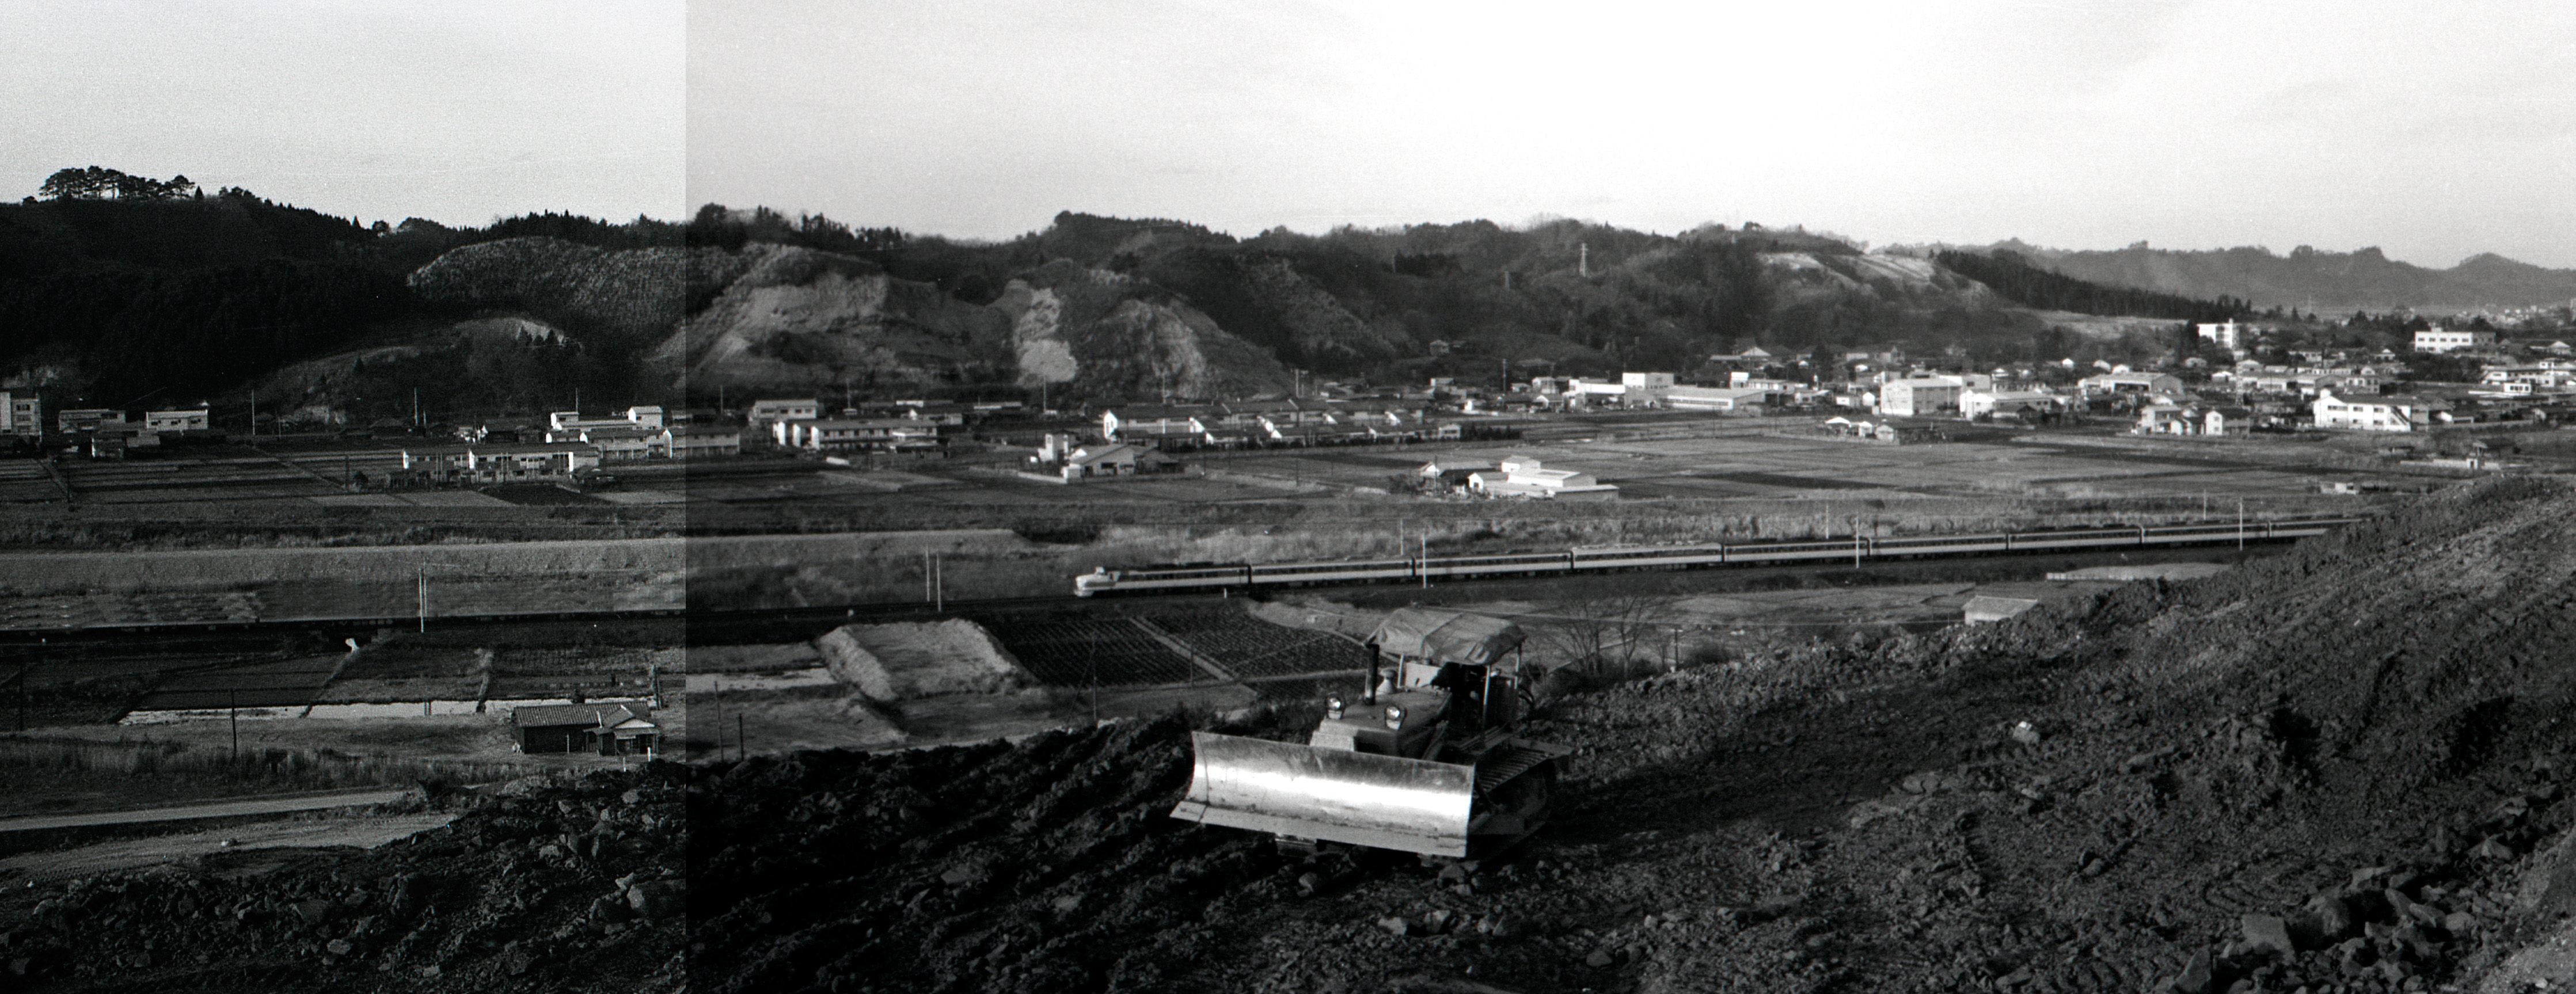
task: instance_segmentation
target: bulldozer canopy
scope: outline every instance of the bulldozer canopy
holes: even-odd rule
[[[1505,619],[1453,610],[1402,607],[1391,613],[1368,640],[1388,655],[1471,665],[1489,665],[1523,643],[1526,632]]]

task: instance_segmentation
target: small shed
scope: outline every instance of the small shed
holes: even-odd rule
[[[1971,624],[1999,621],[2019,615],[2037,606],[2039,601],[2032,599],[1979,595],[1971,598],[1964,607],[1964,622]]]

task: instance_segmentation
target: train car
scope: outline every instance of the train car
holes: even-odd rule
[[[1574,558],[1569,553],[1534,553],[1436,558],[1418,561],[1422,574],[1434,579],[1516,575],[1540,575],[1569,572],[1575,568]]]
[[[2010,541],[2011,551],[2027,551],[2048,549],[2109,548],[2140,544],[2142,537],[2141,529],[2132,527],[2066,530],[2062,531],[2014,533]]]
[[[1727,547],[1718,543],[1663,546],[1588,547],[1575,549],[1569,554],[1574,569],[1582,570],[1681,568],[1726,563]]]
[[[1973,535],[1919,536],[1868,539],[1866,553],[1869,558],[1900,558],[1918,556],[1945,555],[2011,551],[2016,536],[2005,532]]]
[[[1210,590],[1251,586],[1252,567],[1247,564],[1227,565],[1153,566],[1113,571],[1103,567],[1077,577],[1074,591],[1080,598],[1114,591],[1155,591]]]
[[[1866,542],[1858,543],[1851,539],[1838,540],[1786,542],[1737,545],[1727,546],[1726,561],[1732,563],[1817,561],[1846,560],[1853,558],[1856,547],[1866,556]]]
[[[1390,559],[1366,561],[1317,562],[1256,566],[1251,569],[1250,584],[1257,587],[1297,586],[1336,583],[1369,582],[1410,579],[1417,576],[1414,559]]]

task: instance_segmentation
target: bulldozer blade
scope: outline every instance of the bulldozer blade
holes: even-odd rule
[[[1369,847],[1460,858],[1466,857],[1474,797],[1474,767],[1362,753],[1194,731],[1194,773],[1186,795],[1171,815],[1189,821]]]

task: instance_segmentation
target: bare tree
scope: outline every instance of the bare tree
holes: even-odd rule
[[[1587,677],[1618,679],[1636,675],[1646,669],[1666,651],[1677,613],[1676,598],[1669,595],[1632,593],[1599,596],[1564,603],[1534,628],[1538,640]]]

